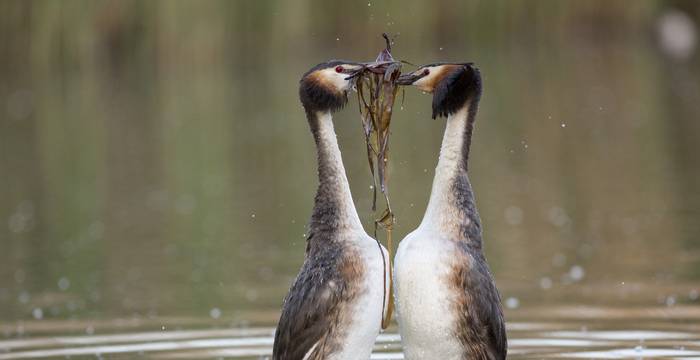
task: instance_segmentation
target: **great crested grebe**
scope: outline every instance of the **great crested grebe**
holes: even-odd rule
[[[301,77],[299,94],[317,147],[319,185],[310,222],[304,263],[285,300],[275,336],[273,351],[273,360],[369,359],[373,345],[380,330],[384,310],[388,307],[389,262],[387,250],[365,232],[354,205],[334,129],[331,113],[340,109],[347,103],[347,93],[354,84],[353,76],[364,67],[360,64],[343,61],[331,61],[315,66]]]
[[[507,341],[500,297],[482,250],[482,229],[468,175],[468,161],[473,127],[482,90],[480,71],[470,63],[441,63],[421,66],[418,70],[400,77],[398,83],[402,85],[413,85],[423,91],[433,94],[432,117],[445,116],[447,121],[428,206],[421,224],[401,241],[396,255],[394,271],[398,320],[406,359],[506,359]]]

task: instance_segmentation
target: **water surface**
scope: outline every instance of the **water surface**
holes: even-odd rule
[[[0,340],[0,359],[47,358],[142,358],[165,359],[208,359],[215,358],[258,359],[270,357],[273,342],[274,326],[230,326],[227,319],[170,319],[164,318],[91,321],[18,322],[15,326],[6,325],[2,327],[5,334],[21,331],[25,336],[9,340]],[[510,312],[507,327],[509,338],[509,357],[523,359],[562,358],[607,359],[634,358],[697,358],[700,354],[700,311],[696,307],[652,308],[625,309],[619,308],[574,306],[521,309]],[[394,327],[378,337],[372,359],[402,359],[400,339]]]

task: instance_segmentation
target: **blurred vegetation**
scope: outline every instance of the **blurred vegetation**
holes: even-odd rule
[[[659,43],[659,17],[677,10],[699,25],[700,1],[369,1],[365,2],[295,1],[1,1],[0,9],[0,319],[31,318],[33,308],[44,307],[46,316],[206,315],[213,306],[236,318],[237,311],[276,311],[303,257],[305,227],[315,189],[314,148],[297,97],[298,76],[313,65],[331,58],[370,60],[382,46],[381,32],[396,34],[395,57],[418,64],[441,60],[476,61],[485,76],[485,92],[475,136],[472,177],[485,225],[486,250],[504,296],[518,296],[523,304],[550,301],[649,303],[684,291],[700,278],[699,167],[700,66],[697,54],[680,60],[665,53]],[[399,238],[412,230],[423,214],[441,138],[442,121],[429,121],[428,97],[408,91],[394,124],[392,186]],[[344,158],[360,214],[370,224],[370,191],[356,106],[352,103],[336,120]],[[575,265],[586,270],[582,282],[568,275]],[[544,278],[553,280],[552,289],[539,289]]]

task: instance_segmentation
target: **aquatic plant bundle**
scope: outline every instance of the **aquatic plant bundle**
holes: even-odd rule
[[[363,129],[367,147],[368,160],[373,183],[373,195],[372,210],[376,212],[376,191],[378,186],[384,196],[387,206],[380,217],[375,220],[375,226],[378,225],[390,230],[394,222],[394,218],[389,199],[388,183],[389,140],[392,111],[398,89],[396,80],[400,74],[401,63],[394,60],[391,54],[391,45],[387,35],[383,34],[387,44],[385,49],[380,52],[375,62],[367,64],[366,69],[359,76],[357,83],[357,91]]]
[[[366,141],[368,161],[373,183],[373,195],[372,210],[376,212],[377,192],[378,186],[385,199],[386,207],[379,217],[375,219],[375,239],[377,236],[377,227],[385,228],[387,242],[386,246],[389,254],[389,259],[391,263],[393,243],[391,234],[395,221],[395,217],[391,209],[388,187],[389,140],[392,111],[398,89],[396,81],[400,74],[401,62],[395,61],[391,54],[391,42],[386,34],[382,34],[386,41],[386,48],[380,52],[375,62],[367,64],[365,69],[359,75],[357,82],[357,90],[364,136]],[[386,328],[389,323],[393,309],[393,303],[390,298],[394,288],[389,284],[389,306],[382,321],[382,327]]]

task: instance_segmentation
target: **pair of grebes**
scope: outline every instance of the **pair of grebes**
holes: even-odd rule
[[[468,175],[468,162],[472,133],[482,90],[480,71],[472,63],[440,63],[421,66],[415,71],[398,77],[396,84],[413,86],[432,95],[432,117],[447,117],[447,122],[428,206],[421,224],[401,241],[394,262],[393,276],[397,316],[405,359],[506,359],[507,343],[500,297],[482,251],[482,229]],[[388,284],[392,273],[386,249],[365,232],[354,205],[333,126],[332,114],[342,108],[363,64],[344,61],[331,61],[314,66],[300,80],[300,95],[317,149],[319,184],[310,223],[304,263],[285,300],[275,336],[272,359],[277,360],[308,360],[329,359],[360,360],[369,359],[391,298]]]

